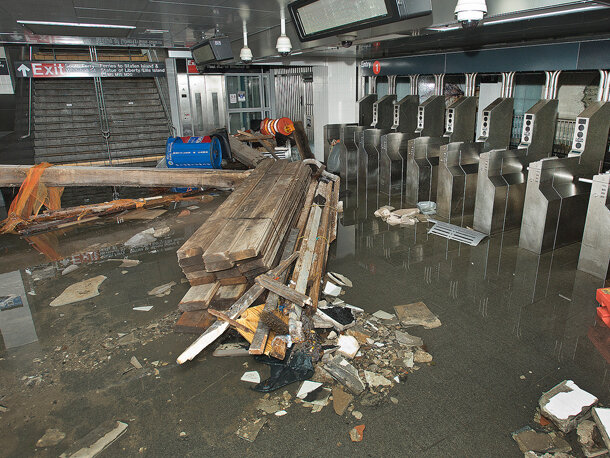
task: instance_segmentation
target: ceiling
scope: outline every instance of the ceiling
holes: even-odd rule
[[[280,8],[292,0],[1,0],[0,5],[0,43],[26,43],[38,39],[42,35],[65,39],[55,41],[47,38],[46,42],[78,44],[66,38],[70,36],[150,40],[165,47],[189,46],[201,40],[203,34],[213,32],[216,27],[231,38],[234,54],[238,56],[242,43],[242,22],[247,21],[250,47],[257,61],[273,62],[281,60],[275,49],[275,43],[279,34]],[[432,14],[427,16],[358,31],[353,47],[346,49],[340,47],[336,37],[304,43],[300,43],[291,22],[287,23],[287,33],[293,43],[293,51],[299,59],[336,57],[365,58],[404,55],[450,49],[473,49],[484,46],[572,38],[610,36],[610,7],[606,4],[589,0],[487,0],[488,14],[485,21],[506,20],[524,15],[525,19],[514,22],[481,25],[473,30],[464,30],[458,27],[454,17],[455,0],[431,0]],[[17,20],[70,22],[130,26],[134,29],[111,29],[58,26],[20,25]],[[554,13],[575,7],[599,8],[574,14],[528,19],[532,13]],[[141,43],[135,46],[147,46]]]

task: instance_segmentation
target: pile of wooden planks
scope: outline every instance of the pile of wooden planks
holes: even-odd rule
[[[288,319],[290,336],[274,334],[264,319],[260,320],[253,335],[247,339],[250,343],[249,353],[254,355],[267,354],[281,360],[285,357],[288,341],[298,343],[306,340],[303,334],[302,314],[306,313],[309,317],[320,313],[317,309],[330,244],[336,239],[339,205],[339,189],[340,183],[338,177],[324,172],[320,169],[313,180],[306,180],[306,190],[302,203],[294,206],[297,212],[286,236],[280,265],[274,269],[256,276],[254,284],[223,313],[214,312],[215,316],[222,317],[222,321],[210,316],[201,319],[203,334],[178,357],[177,362],[181,364],[192,359],[221,335],[230,326],[239,326],[235,322],[264,292],[268,291],[262,314],[286,315],[290,310]],[[284,312],[280,312],[278,308],[280,304],[286,305]],[[296,261],[294,269],[290,269],[291,264]],[[213,309],[219,309],[214,300]],[[313,164],[319,168],[321,164]]]
[[[226,302],[239,298],[256,276],[269,270],[277,260],[285,236],[300,215],[310,182],[311,168],[301,162],[277,161],[265,158],[177,252],[178,261],[191,286],[179,305],[180,311],[187,312],[206,309],[213,300],[215,308],[221,293]],[[187,315],[184,320],[192,318]]]

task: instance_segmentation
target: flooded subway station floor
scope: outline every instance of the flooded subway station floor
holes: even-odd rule
[[[128,423],[126,433],[99,456],[422,456],[523,456],[509,433],[531,423],[540,394],[565,379],[571,379],[606,405],[610,402],[608,330],[595,321],[595,289],[602,286],[602,281],[576,270],[580,246],[576,244],[539,256],[518,248],[518,230],[495,236],[472,248],[427,233],[428,223],[412,227],[391,227],[374,217],[377,197],[347,191],[336,243],[331,248],[328,270],[344,274],[355,284],[342,298],[370,313],[381,309],[392,313],[394,305],[423,301],[443,323],[437,329],[409,328],[410,333],[422,337],[434,360],[391,389],[398,402],[358,407],[364,418],[338,417],[329,405],[316,414],[293,403],[282,418],[271,415],[254,443],[247,442],[234,434],[244,419],[257,417],[256,407],[262,396],[239,379],[246,370],[257,370],[266,378],[269,369],[249,357],[213,358],[211,347],[190,363],[179,367],[174,359],[196,336],[173,332],[178,303],[188,288],[176,260],[176,250],[222,200],[222,195],[185,215],[178,207],[152,219],[103,224],[25,241],[13,236],[0,236],[0,297],[17,290],[24,306],[0,311],[0,425],[0,456],[57,456],[108,419]],[[103,274],[98,297],[52,308],[49,304],[70,284]],[[126,248],[124,242],[137,233],[153,226],[160,235],[141,247]],[[56,447],[36,448],[36,441],[50,428],[61,430],[66,436]],[[347,432],[356,424],[366,424],[363,442],[352,443]],[[150,296],[149,290],[175,281],[167,295]],[[136,265],[124,266],[121,257],[141,261]],[[137,369],[130,362],[134,355],[143,368]],[[300,384],[292,384],[288,389],[293,397]],[[79,267],[61,275],[70,263]]]

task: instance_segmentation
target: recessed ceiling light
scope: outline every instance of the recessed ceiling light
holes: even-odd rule
[[[60,26],[74,27],[91,28],[102,28],[125,29],[135,29],[135,26],[120,25],[104,24],[80,23],[63,22],[43,21],[34,21],[18,20],[15,22],[25,25],[37,25]]]

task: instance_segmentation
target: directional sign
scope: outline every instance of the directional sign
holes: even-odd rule
[[[57,62],[19,61],[15,63],[16,76],[26,78],[54,78],[77,77],[150,77],[165,75],[165,64],[152,62]]]
[[[3,58],[0,58],[0,75],[9,75],[9,70],[7,60]]]

